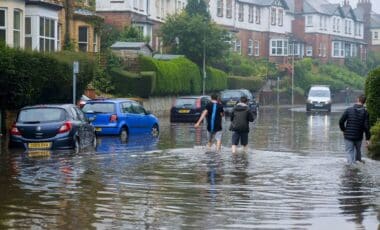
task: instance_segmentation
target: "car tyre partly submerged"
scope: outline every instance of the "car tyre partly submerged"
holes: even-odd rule
[[[159,127],[156,123],[152,128],[151,131],[152,136],[154,137],[158,137],[159,135]]]
[[[127,142],[128,138],[128,131],[125,127],[123,128],[122,129],[120,133],[120,140],[123,142]]]

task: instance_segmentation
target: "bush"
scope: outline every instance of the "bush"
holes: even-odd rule
[[[209,92],[216,91],[220,91],[227,88],[227,75],[226,73],[222,71],[211,67],[207,67],[206,89]]]
[[[9,109],[17,109],[25,105],[44,103],[72,103],[72,81],[73,73],[72,69],[73,61],[76,60],[80,62],[80,71],[77,77],[77,93],[78,99],[94,76],[95,63],[93,59],[84,54],[67,52],[62,52],[54,54],[49,54],[27,51],[17,50],[4,46],[0,46],[0,92],[2,100],[0,102],[0,108]]]
[[[140,74],[132,73],[125,71],[120,68],[113,68],[110,72],[112,78],[112,82],[115,88],[114,95],[121,97],[129,97],[134,96],[146,98],[150,96],[153,91],[154,86],[155,78],[156,77],[154,72],[143,72]]]
[[[373,125],[380,117],[380,68],[379,68],[370,72],[366,80],[365,87],[365,92],[367,99],[366,103],[367,107],[370,117],[370,124]]]
[[[263,86],[264,82],[264,81],[262,78],[258,77],[238,77],[234,76],[236,77],[228,77],[227,82],[229,83],[227,84],[229,89],[239,89],[243,88],[255,92],[259,91],[259,89]]]
[[[368,156],[374,158],[380,158],[380,121],[378,121],[371,129],[371,137],[370,144],[368,147]]]
[[[202,80],[199,69],[196,64],[185,58],[178,58],[168,61],[164,61],[156,60],[152,58],[144,56],[140,56],[139,60],[141,69],[145,71],[152,71],[156,72],[156,80],[155,87],[153,91],[154,96],[155,95],[198,94],[201,92],[202,84]]]

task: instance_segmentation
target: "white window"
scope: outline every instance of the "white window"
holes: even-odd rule
[[[326,57],[327,52],[327,48],[325,43],[320,43],[319,45],[318,52],[319,52],[318,56],[321,57]]]
[[[78,45],[79,51],[86,52],[88,52],[88,27],[84,26],[80,26],[79,28],[78,35]]]
[[[288,41],[283,39],[272,39],[270,44],[271,56],[287,56],[288,54]]]
[[[339,18],[337,18],[336,25],[336,32],[340,33],[340,23],[341,23]]]
[[[241,54],[241,40],[237,39],[236,41],[235,39],[235,47],[234,51],[240,54]]]
[[[55,21],[56,20],[43,17],[40,17],[40,29],[39,46],[39,50],[41,51],[50,52],[55,51],[55,45],[56,39],[55,34]]]
[[[276,25],[276,8],[271,8],[271,25]]]
[[[331,44],[333,45],[333,50],[332,57],[344,57],[344,50],[343,43],[339,41],[335,41]]]
[[[60,24],[58,24],[57,33],[57,51],[60,51],[62,46],[61,41],[61,35],[62,25]]]
[[[137,10],[138,8],[138,1],[137,0],[133,0],[133,8]]]
[[[260,54],[260,45],[258,40],[255,40],[254,43],[254,56],[259,56]]]
[[[7,13],[5,9],[1,9],[0,7],[0,43],[2,42],[6,42],[6,33],[7,29],[6,24],[7,26],[7,20],[6,20],[7,18],[6,13]]]
[[[253,55],[253,41],[254,40],[250,39],[248,41],[248,55],[251,56]]]
[[[305,18],[307,19],[306,22],[306,26],[309,27],[313,27],[313,16],[311,15],[309,15]]]
[[[248,12],[248,21],[249,23],[253,23],[254,19],[254,7],[251,5],[249,5]]]
[[[228,18],[232,18],[232,0],[225,0],[227,1],[226,4],[226,17]]]
[[[378,32],[374,32],[373,37],[374,40],[378,40],[379,36],[378,38]]]
[[[98,36],[96,32],[94,30],[93,37],[93,52],[98,52]]]
[[[32,49],[32,44],[31,27],[31,18],[29,17],[25,17],[25,49]]]
[[[223,4],[224,4],[223,0],[217,0],[217,16],[219,17],[223,17]]]
[[[334,16],[333,21],[333,32],[334,32],[338,31],[336,29],[336,22],[337,20]]]
[[[240,21],[244,21],[244,5],[241,3],[239,3],[238,6],[238,20]]]
[[[310,57],[313,56],[313,47],[309,45],[310,46],[306,46],[306,56]]]
[[[299,48],[300,44],[298,43],[289,43],[289,53],[292,57],[292,55],[297,56],[299,55],[299,50],[300,50]]]
[[[165,0],[161,0],[161,3],[160,8],[161,6],[160,11],[160,16],[162,19],[165,18]]]
[[[351,44],[351,55],[350,53],[351,57],[356,57],[357,55],[357,45],[355,44]]]
[[[142,1],[140,0],[139,3],[139,9],[140,11],[144,11],[144,2],[146,1]]]
[[[21,12],[19,10],[15,10],[14,12],[13,23],[13,47],[18,48],[20,47],[21,43]]]
[[[278,26],[283,26],[283,11],[284,10],[280,9],[278,11]]]
[[[256,24],[260,24],[261,22],[261,8],[260,8],[256,6],[255,10],[256,8],[255,15],[255,22]]]

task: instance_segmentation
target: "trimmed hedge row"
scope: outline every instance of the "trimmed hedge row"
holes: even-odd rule
[[[211,67],[207,67],[206,74],[206,90],[210,92],[215,91],[219,91],[223,90],[227,88],[227,79],[228,77],[226,73],[222,71]]]
[[[368,155],[373,158],[380,158],[380,121],[379,121],[375,123],[375,124],[371,129],[371,137],[370,144],[368,147]]]
[[[368,111],[370,115],[370,121],[371,125],[376,124],[374,123],[380,119],[380,82],[380,68],[377,68],[369,73],[365,83],[365,92],[367,99],[366,103]]]
[[[167,95],[190,94],[200,94],[202,85],[201,77],[199,69],[196,64],[185,58],[178,58],[168,61],[164,61],[156,60],[152,58],[144,56],[140,56],[139,60],[141,69],[145,71],[152,71],[156,72],[156,85],[153,91],[153,95]]]
[[[72,103],[72,64],[74,60],[80,61],[80,71],[77,75],[77,93],[78,99],[83,93],[85,88],[92,79],[96,68],[94,61],[85,54],[77,53],[62,52],[54,54],[47,54],[43,53],[19,50],[0,45],[0,108],[7,109],[17,109],[26,105],[44,103]]]
[[[227,82],[229,83],[227,84],[229,89],[239,89],[243,88],[256,92],[260,90],[264,83],[264,80],[260,77],[239,77],[233,76],[235,77],[228,77]]]
[[[151,95],[154,89],[154,84],[156,80],[156,76],[155,72],[141,72],[140,74],[132,73],[126,71],[120,68],[114,68],[109,71],[112,77],[112,82],[114,86],[114,93],[116,96],[123,97],[137,96],[147,98]]]

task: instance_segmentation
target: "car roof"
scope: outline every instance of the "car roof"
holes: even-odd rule
[[[176,98],[179,99],[196,99],[204,97],[209,98],[211,97],[207,95],[194,95],[192,96],[181,96]]]
[[[127,101],[132,102],[139,102],[136,100],[125,98],[100,98],[98,99],[94,99],[87,101],[87,103],[98,102],[102,103],[103,102],[110,102],[112,103],[123,102]]]
[[[329,90],[330,89],[329,86],[323,85],[314,85],[312,86],[311,86],[310,90],[313,89],[321,89],[325,90],[328,89]]]
[[[36,105],[31,105],[23,107],[22,109],[26,109],[41,108],[62,108],[66,109],[75,106],[72,104],[40,104]]]

